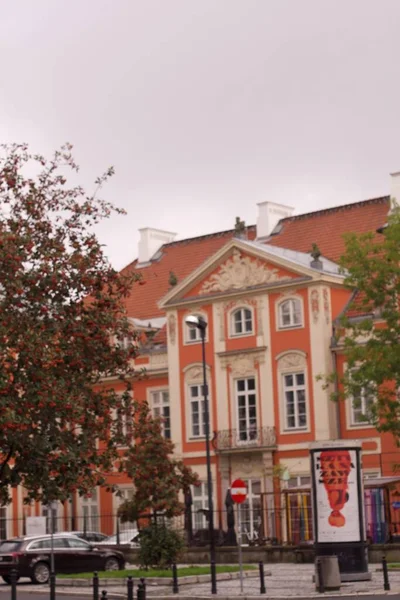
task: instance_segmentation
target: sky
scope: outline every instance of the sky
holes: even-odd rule
[[[1,142],[28,142],[32,150],[49,154],[67,140],[72,143],[85,185],[90,189],[93,180],[112,164],[117,172],[102,195],[127,211],[127,216],[116,216],[99,226],[98,234],[114,267],[120,268],[137,257],[138,228],[153,227],[176,232],[179,239],[233,228],[236,215],[250,224],[256,223],[257,203],[268,200],[293,206],[297,214],[390,194],[390,172],[400,171],[400,34],[400,2],[396,0],[17,0],[1,2],[0,39],[1,72],[0,106]]]

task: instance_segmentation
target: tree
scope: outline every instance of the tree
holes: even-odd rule
[[[379,431],[392,432],[397,440],[400,441],[400,310],[399,302],[400,294],[400,209],[395,207],[382,234],[369,233],[360,235],[352,234],[346,236],[346,250],[341,260],[341,264],[346,274],[345,283],[349,289],[354,290],[351,300],[341,321],[338,333],[342,343],[347,365],[347,369],[340,379],[339,391],[332,395],[335,399],[352,398],[356,407],[364,398],[364,404],[367,408],[365,418],[376,426]]]
[[[121,441],[114,414],[127,402],[131,360],[135,355],[135,345],[115,344],[114,339],[135,338],[124,310],[124,300],[131,292],[132,284],[139,279],[135,274],[120,275],[110,266],[92,227],[117,209],[96,196],[112,172],[112,168],[97,180],[95,192],[89,195],[79,186],[68,187],[65,171],[78,171],[68,144],[50,158],[30,154],[25,145],[2,146],[3,154],[0,158],[0,491],[0,502],[5,503],[10,499],[9,488],[22,484],[26,491],[26,500],[37,499],[45,503],[55,499],[67,499],[75,490],[82,494],[105,482],[105,474],[113,469],[118,456],[117,442]],[[100,385],[104,377],[123,383],[124,394],[117,394],[113,384]]]
[[[152,418],[147,402],[136,402],[134,404],[134,414],[133,437],[137,441],[136,445],[130,447],[120,464],[120,472],[126,472],[132,480],[134,488],[134,495],[132,499],[124,501],[119,508],[119,515],[123,522],[136,520],[140,516],[150,512],[163,514],[167,517],[171,517],[181,514],[184,510],[184,505],[179,498],[179,492],[184,491],[191,485],[198,484],[198,476],[180,460],[173,457],[174,445],[171,440],[164,437],[162,433],[161,419]]]

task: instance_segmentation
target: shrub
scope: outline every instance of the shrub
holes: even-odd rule
[[[140,541],[139,560],[140,566],[147,568],[151,567],[168,568],[173,564],[177,562],[184,548],[184,541],[181,534],[164,524],[157,523],[153,523],[140,532]]]

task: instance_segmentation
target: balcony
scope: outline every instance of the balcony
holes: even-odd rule
[[[265,427],[259,428],[249,427],[251,428],[236,430],[238,429],[222,430],[214,433],[212,443],[216,452],[226,453],[231,452],[239,452],[244,450],[276,448],[276,435],[274,427]]]

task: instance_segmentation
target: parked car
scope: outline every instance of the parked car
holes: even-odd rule
[[[73,535],[80,538],[85,540],[92,544],[97,544],[95,543],[103,541],[109,537],[105,534],[99,532],[85,531],[67,531],[63,532],[59,532],[60,534]]]
[[[139,547],[139,531],[136,529],[131,529],[129,530],[121,531],[119,534],[119,544],[128,545],[133,548]],[[117,545],[118,543],[116,533],[115,535],[110,536],[98,544],[98,546],[107,545]]]
[[[17,580],[21,577],[30,577],[33,583],[43,584],[48,582],[50,575],[51,547],[51,535],[23,537],[6,540],[0,543],[0,574],[4,581],[9,584],[11,580],[11,569],[17,569]],[[125,561],[123,554],[117,550],[106,548],[95,547],[82,539],[68,534],[54,534],[53,539],[55,573],[75,573],[105,570],[110,571],[124,569]]]

